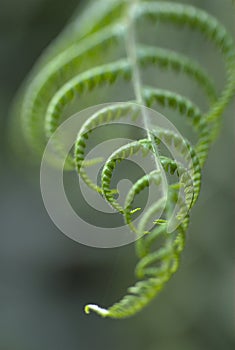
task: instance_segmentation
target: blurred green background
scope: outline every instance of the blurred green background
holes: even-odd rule
[[[109,349],[163,350],[234,349],[235,344],[234,333],[234,179],[234,102],[226,110],[220,135],[210,152],[209,158],[203,171],[203,183],[201,195],[193,211],[185,249],[180,269],[156,300],[135,317],[121,321],[102,319],[94,315],[86,316],[83,312],[83,307],[88,301],[107,306],[121,297],[134,280],[134,268],[136,261],[133,245],[109,250],[90,248],[74,242],[62,234],[51,221],[43,205],[39,184],[39,171],[18,159],[10,145],[8,129],[10,104],[20,84],[41,52],[62,29],[78,4],[78,0],[57,1],[53,0],[0,0],[0,123],[1,131],[0,166],[1,186],[0,217],[1,242],[0,249],[0,350],[42,350]],[[230,31],[234,31],[234,9],[230,0],[186,0],[182,2],[202,7],[218,17]],[[204,58],[219,84],[222,79],[213,55],[190,37],[181,40],[181,46],[200,58]],[[171,47],[171,31],[162,35],[160,41]],[[164,84],[164,74],[158,82]]]

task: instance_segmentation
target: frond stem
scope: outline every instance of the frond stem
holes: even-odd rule
[[[140,106],[143,118],[144,126],[144,130],[145,128],[147,134],[147,138],[151,141],[155,155],[155,161],[157,169],[162,168],[159,160],[159,155],[157,147],[153,135],[149,132],[148,117],[146,108],[142,108],[142,106],[145,106],[145,101],[142,94],[142,86],[140,70],[138,60],[137,44],[136,43],[135,24],[136,12],[138,9],[139,0],[131,0],[130,6],[129,6],[125,20],[126,24],[127,32],[125,39],[126,53],[132,69],[132,77],[133,87],[136,99],[136,101]]]

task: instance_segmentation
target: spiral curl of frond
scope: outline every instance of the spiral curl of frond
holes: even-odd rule
[[[119,79],[135,84],[133,64],[129,56],[115,52],[116,46],[125,47],[130,15],[134,25],[143,18],[154,26],[158,22],[170,23],[177,26],[186,26],[198,31],[208,40],[212,42],[222,56],[226,73],[226,83],[219,97],[216,91],[215,84],[205,69],[198,63],[180,53],[167,49],[135,43],[135,52],[137,64],[143,71],[150,66],[184,75],[196,83],[208,99],[209,108],[205,113],[195,104],[186,97],[171,91],[144,85],[140,86],[142,101],[135,100],[121,104],[108,106],[90,117],[79,130],[75,145],[74,156],[70,156],[70,162],[90,188],[100,193],[112,207],[123,215],[125,222],[139,238],[136,242],[136,253],[139,259],[136,269],[137,283],[129,288],[125,297],[107,309],[91,304],[85,306],[85,312],[94,311],[103,317],[120,318],[131,316],[148,304],[159,292],[178,268],[181,254],[185,245],[185,237],[189,222],[189,214],[199,195],[201,182],[201,169],[207,157],[210,145],[217,135],[221,117],[225,108],[234,94],[235,88],[235,52],[233,40],[224,27],[213,17],[204,11],[188,5],[159,1],[99,0],[84,12],[83,16],[75,16],[69,25],[42,56],[33,69],[21,92],[19,101],[22,131],[26,141],[35,152],[41,154],[48,140],[61,124],[64,110],[70,106],[75,98],[79,99],[105,85],[113,85]],[[186,138],[183,143],[174,133],[164,130],[151,130],[150,136],[139,140],[134,140],[111,154],[103,167],[100,185],[94,184],[87,174],[86,169],[102,159],[86,161],[85,156],[88,139],[92,137],[93,129],[108,123],[120,121],[128,115],[135,120],[141,116],[140,102],[150,108],[155,104],[173,109],[186,119],[197,135],[197,142],[194,146]],[[143,190],[151,184],[157,186],[162,182],[161,174],[156,170],[144,176],[134,183],[126,197],[125,204],[121,207],[116,198],[117,190],[110,187],[112,176],[118,164],[137,153],[141,153],[143,157],[153,153],[158,159],[164,172],[178,176],[178,182],[169,185],[167,202],[164,208],[161,198],[145,213],[137,225],[133,224],[133,214],[140,209],[133,207],[134,199]],[[183,165],[171,158],[155,154],[155,149],[164,138],[165,144],[172,144],[186,156],[190,155],[192,162],[191,169],[185,169]],[[179,190],[182,186],[185,197],[179,217],[179,226],[170,234],[167,229],[174,205],[179,199]],[[161,208],[164,213],[164,219],[155,220],[152,230],[147,229],[149,221]],[[153,252],[152,248],[157,241],[161,242],[160,247]]]

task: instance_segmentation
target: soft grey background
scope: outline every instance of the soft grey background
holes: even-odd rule
[[[50,0],[1,0],[0,7],[0,97],[1,145],[0,156],[1,178],[0,217],[1,242],[0,249],[0,350],[28,349],[35,350],[91,349],[95,348],[163,350],[234,349],[234,337],[234,163],[234,103],[224,113],[224,123],[219,137],[212,149],[203,172],[203,183],[201,196],[193,211],[185,249],[180,269],[157,299],[147,308],[133,318],[121,321],[103,320],[94,315],[86,316],[83,312],[83,305],[89,301],[107,306],[122,296],[134,280],[133,272],[135,264],[134,246],[130,246],[109,250],[88,248],[70,240],[57,230],[44,209],[40,193],[38,168],[33,168],[17,159],[10,147],[7,127],[9,107],[17,88],[42,50],[61,30],[77,5],[75,0],[60,1]],[[231,0],[187,0],[183,3],[191,3],[206,9],[221,19],[230,30],[234,30],[234,11]],[[180,43],[202,58],[206,55],[196,40],[190,40]],[[213,57],[208,53],[207,58],[210,68],[217,72]],[[172,36],[168,32],[162,41],[168,40]]]

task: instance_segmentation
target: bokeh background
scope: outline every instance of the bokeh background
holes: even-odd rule
[[[134,281],[133,271],[136,261],[133,245],[108,250],[87,247],[74,242],[62,234],[51,221],[43,205],[39,184],[39,169],[17,158],[16,153],[12,150],[9,132],[9,111],[12,100],[20,84],[42,51],[62,29],[78,5],[84,5],[85,1],[71,0],[64,1],[48,0],[0,0],[0,130],[0,184],[1,188],[0,203],[0,229],[1,233],[0,258],[0,350],[52,350],[124,349],[169,350],[234,349],[235,342],[234,335],[234,179],[234,102],[226,110],[220,135],[210,152],[209,158],[203,171],[203,184],[200,198],[193,210],[187,241],[180,269],[153,303],[135,317],[121,321],[102,319],[94,315],[86,316],[83,311],[84,303],[93,302],[107,306],[121,297]],[[230,0],[186,0],[182,2],[202,7],[218,17],[234,34],[234,9]],[[198,57],[205,60],[216,76],[218,84],[222,78],[214,56],[196,40],[185,36],[180,45]],[[160,43],[174,44],[171,31],[162,31]],[[164,85],[164,75],[158,81]]]

